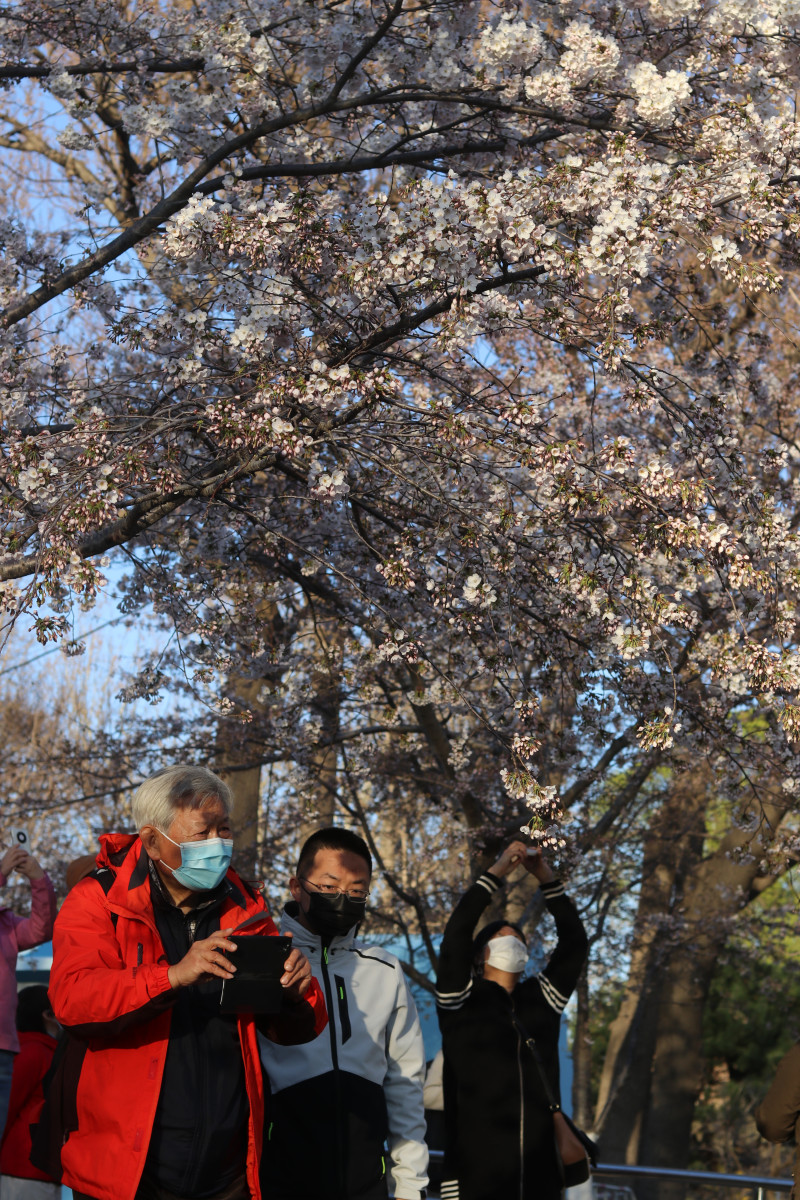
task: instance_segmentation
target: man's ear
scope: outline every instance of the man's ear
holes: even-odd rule
[[[155,861],[160,861],[162,856],[160,850],[160,833],[154,826],[146,825],[140,831],[140,837],[149,857]]]
[[[295,875],[289,878],[289,889],[292,896],[293,900],[299,903],[302,889],[299,880]]]

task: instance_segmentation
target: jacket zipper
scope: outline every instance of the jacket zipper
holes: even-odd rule
[[[195,1050],[195,1075],[199,1080],[199,1086],[201,1117],[197,1124],[194,1134],[194,1145],[202,1144],[207,1137],[211,1135],[208,1098],[209,1079],[207,1073],[207,1065],[203,1055],[197,1053],[197,1038],[192,1036],[191,1043]],[[195,941],[199,919],[196,912],[192,911],[184,917],[184,929],[190,950]],[[190,1195],[196,1189],[200,1182],[197,1178],[196,1168],[190,1166],[185,1177],[186,1193]],[[195,1019],[193,1009],[189,1005],[189,1019],[195,1033]]]
[[[519,1031],[515,1028],[517,1043],[517,1060],[519,1092],[519,1200],[524,1200],[524,1089],[523,1082],[522,1049],[521,1037]],[[510,1007],[513,1015],[515,1010],[513,995],[509,995]]]
[[[323,941],[321,949],[321,967],[325,991],[326,1004],[329,1018],[329,1031],[331,1046],[331,1052],[335,1083],[335,1108],[337,1133],[336,1140],[336,1176],[338,1183],[337,1197],[346,1197],[345,1167],[343,1157],[344,1130],[342,1125],[343,1117],[343,1110],[337,1038],[332,988],[329,970],[328,947]]]

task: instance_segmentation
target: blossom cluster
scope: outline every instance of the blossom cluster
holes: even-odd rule
[[[785,765],[797,732],[799,551],[795,516],[800,488],[791,397],[797,384],[790,330],[795,311],[799,136],[790,97],[798,69],[788,32],[797,16],[789,0],[767,0],[756,11],[737,0],[651,0],[636,14],[597,2],[569,5],[448,3],[402,8],[383,27],[371,6],[258,0],[247,19],[213,0],[147,7],[148,20],[129,25],[111,3],[73,9],[33,0],[21,21],[4,21],[8,63],[56,54],[44,82],[5,92],[14,148],[59,169],[72,206],[62,234],[36,210],[0,214],[2,331],[0,349],[5,452],[3,603],[38,615],[42,603],[91,602],[102,582],[101,553],[128,545],[127,611],[155,608],[193,649],[192,684],[222,720],[232,713],[216,693],[237,673],[296,680],[299,713],[320,680],[301,655],[328,621],[340,632],[324,639],[336,696],[360,706],[367,727],[397,729],[413,701],[394,698],[392,679],[421,697],[445,727],[423,733],[459,804],[479,790],[490,806],[528,802],[545,833],[558,821],[550,779],[576,778],[611,739],[646,757],[730,744],[742,706],[776,714],[774,754]],[[500,759],[474,749],[484,729],[515,763],[542,754],[541,772],[499,775]],[[279,624],[299,631],[297,656],[273,649]],[[287,721],[280,735],[301,761],[303,720]],[[92,59],[114,60],[119,70],[70,74]],[[163,683],[143,676],[140,695],[155,697]],[[30,111],[32,89],[42,87],[41,112]],[[549,741],[562,757],[548,768]]]

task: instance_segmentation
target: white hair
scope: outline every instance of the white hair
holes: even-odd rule
[[[162,769],[146,780],[139,786],[132,800],[132,815],[137,832],[147,825],[166,833],[171,826],[177,812],[184,808],[198,809],[210,800],[219,799],[227,811],[230,810],[232,795],[227,784],[207,768],[198,766],[180,764]]]

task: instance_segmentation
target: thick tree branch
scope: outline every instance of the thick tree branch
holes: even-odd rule
[[[301,125],[318,118],[370,107],[390,101],[394,103],[430,98],[430,92],[400,89],[388,89],[381,92],[363,94],[346,99],[312,105],[260,123],[235,137],[224,140],[176,187],[139,220],[133,222],[108,243],[58,275],[0,313],[0,323],[7,329],[95,273],[100,271],[156,231],[160,225],[185,205],[207,174],[225,160],[270,135],[295,125]],[[482,98],[455,93],[459,102],[473,103]]]
[[[126,543],[147,530],[191,500],[213,498],[220,490],[242,477],[272,465],[278,456],[274,451],[257,458],[248,458],[232,469],[219,470],[219,464],[215,464],[215,473],[187,483],[169,494],[152,494],[130,505],[123,517],[91,534],[74,547],[82,559],[89,559]],[[0,560],[0,580],[23,578],[35,572],[39,565],[40,553],[23,557],[11,556]]]
[[[492,153],[500,153],[512,147],[528,148],[564,137],[564,130],[557,127],[548,127],[539,133],[523,138],[499,137],[436,145],[423,149],[390,152],[317,162],[297,162],[264,164],[243,169],[239,177],[242,181],[253,181],[286,178],[307,179],[366,172],[404,165],[433,165],[443,160]],[[225,176],[221,175],[208,180],[195,190],[206,196],[225,187]]]
[[[56,73],[64,73],[73,77],[84,77],[96,75],[145,74],[170,74],[204,70],[206,58],[197,56],[178,59],[124,60],[117,62],[105,59],[89,59],[64,67],[47,64],[38,65],[23,63],[17,65],[0,67],[0,81],[19,81],[27,79],[46,79]]]

